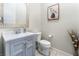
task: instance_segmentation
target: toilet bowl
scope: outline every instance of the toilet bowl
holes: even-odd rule
[[[38,33],[37,43],[38,51],[42,54],[48,56],[50,55],[50,51],[51,43],[48,41],[44,39],[41,40],[41,32]]]
[[[41,46],[47,47],[51,47],[49,46],[51,45],[49,41],[45,40],[40,40],[39,42]]]

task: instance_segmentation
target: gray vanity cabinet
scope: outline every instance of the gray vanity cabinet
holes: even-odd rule
[[[22,41],[17,42],[19,41],[13,42],[10,44],[10,55],[13,56],[25,56],[26,55],[25,51],[26,45],[25,41],[24,41],[20,40]]]
[[[36,37],[35,39],[34,35],[31,36],[19,38],[6,42],[5,43],[4,47],[5,45],[5,55],[8,56],[34,56],[35,54],[35,49],[36,51],[35,46],[35,41]]]
[[[31,38],[29,39],[27,39],[26,42],[26,55],[28,56],[31,55],[29,56],[34,56],[35,54],[35,39]]]

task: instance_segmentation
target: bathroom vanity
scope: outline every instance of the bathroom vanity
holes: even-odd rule
[[[11,33],[6,34],[8,33],[3,33],[2,35],[4,46],[3,44],[4,48],[4,55],[7,56],[34,56],[35,55],[36,45],[35,47],[35,42],[37,38],[37,34],[32,33],[28,32],[24,33],[16,34],[9,34]]]

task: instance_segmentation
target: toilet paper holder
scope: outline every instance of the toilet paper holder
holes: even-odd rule
[[[49,38],[53,38],[53,35],[49,34],[48,37]]]
[[[53,35],[49,34],[48,36],[48,40],[51,40],[53,37]]]

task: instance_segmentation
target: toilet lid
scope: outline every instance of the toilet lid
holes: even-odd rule
[[[50,46],[51,44],[49,41],[45,40],[40,40],[40,43],[45,46]]]

